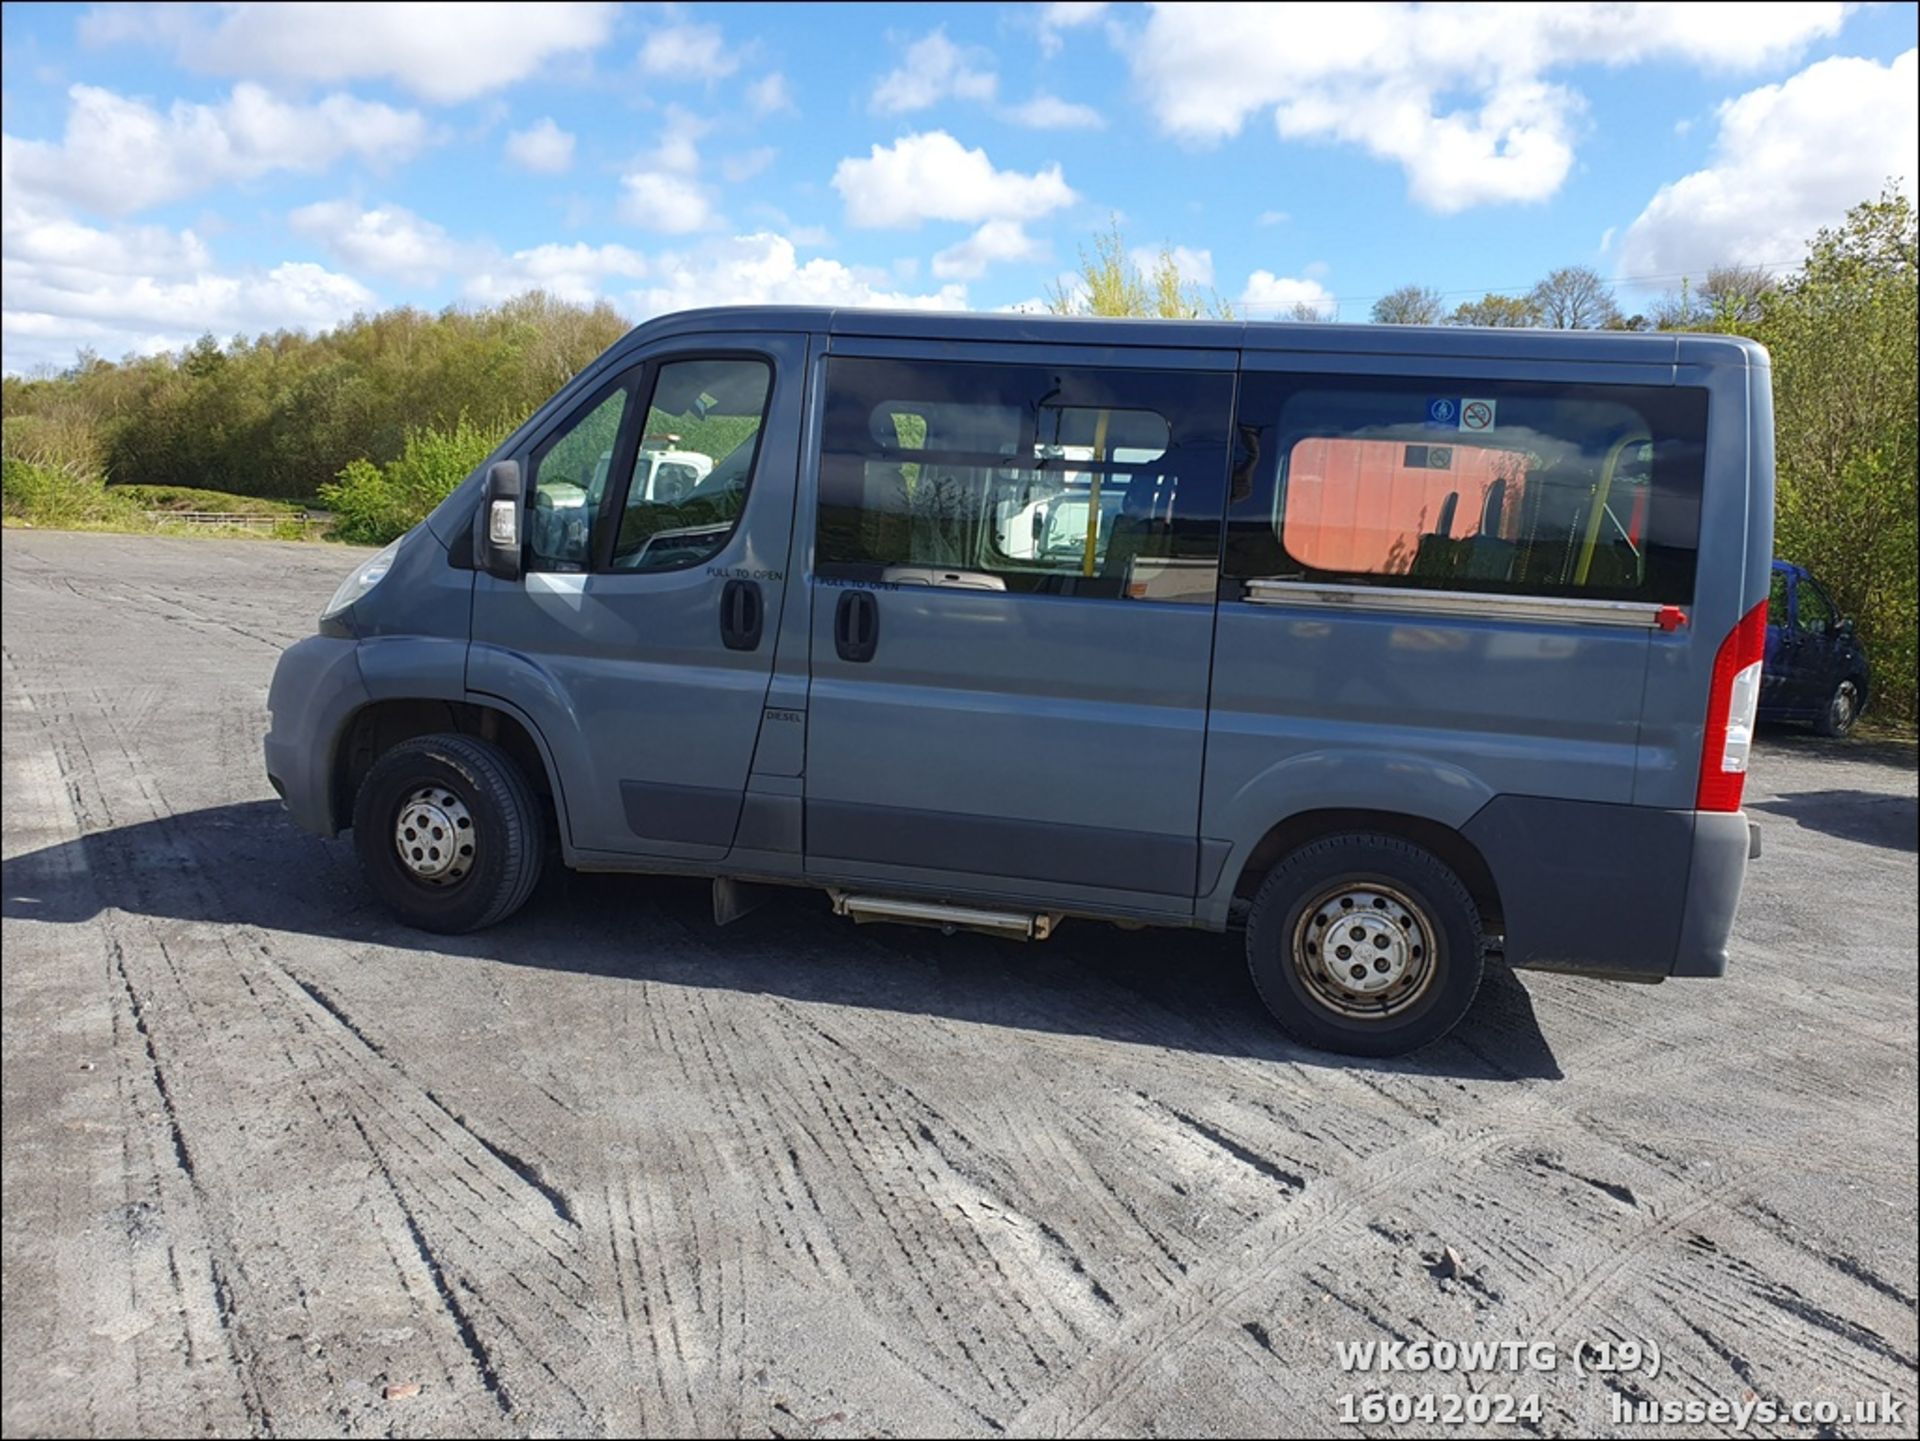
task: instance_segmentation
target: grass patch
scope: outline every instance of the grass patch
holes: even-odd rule
[[[300,502],[241,495],[222,491],[170,485],[116,484],[107,487],[108,494],[128,497],[143,511],[201,512],[298,517],[307,507]]]
[[[297,540],[319,538],[321,532],[302,523],[298,504],[182,487],[110,486],[62,467],[27,462],[8,456],[0,476],[0,504],[8,527]],[[203,526],[155,517],[151,512],[170,511],[181,513],[204,510],[269,518],[272,525]]]

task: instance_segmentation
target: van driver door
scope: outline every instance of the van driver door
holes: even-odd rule
[[[511,703],[533,723],[552,755],[562,785],[561,821],[577,853],[709,860],[723,857],[732,844],[766,698],[786,586],[807,336],[733,333],[675,338],[605,380],[531,442],[518,458],[526,481],[523,572],[517,582],[477,575],[467,688]]]

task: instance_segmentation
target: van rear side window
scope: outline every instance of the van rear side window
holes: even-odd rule
[[[1702,391],[1644,387],[1570,386],[1482,382],[1342,380],[1248,376],[1241,409],[1243,447],[1253,465],[1235,494],[1228,544],[1229,577],[1685,604],[1692,601],[1707,407]]]

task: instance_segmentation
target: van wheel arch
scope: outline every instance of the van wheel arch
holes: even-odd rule
[[[416,698],[376,701],[357,710],[342,729],[332,765],[331,820],[336,833],[350,827],[360,786],[378,758],[399,744],[421,736],[452,732],[477,737],[498,746],[520,768],[528,785],[565,835],[564,803],[549,757],[530,726],[507,709],[464,701]]]
[[[1332,808],[1300,812],[1283,819],[1266,832],[1248,854],[1235,883],[1231,909],[1236,921],[1243,920],[1267,875],[1294,852],[1328,836],[1362,831],[1402,839],[1429,852],[1451,869],[1465,887],[1479,912],[1487,937],[1504,936],[1504,911],[1493,872],[1479,849],[1457,829],[1442,822],[1403,813],[1364,809]]]

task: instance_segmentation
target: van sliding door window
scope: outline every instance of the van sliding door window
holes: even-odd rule
[[[754,470],[772,377],[770,364],[758,358],[730,357],[669,361],[659,367],[625,495],[610,564],[615,571],[653,571],[679,569],[705,562],[725,547],[743,511]]]
[[[1231,378],[1216,374],[836,358],[830,361],[820,477],[815,570],[823,576],[861,581],[1098,598],[1211,603],[1217,584]]]
[[[1253,458],[1231,501],[1226,571],[1231,580],[1271,580],[1683,604],[1692,602],[1704,465],[1707,396],[1695,389],[1444,380],[1247,376],[1241,402],[1242,445]]]

